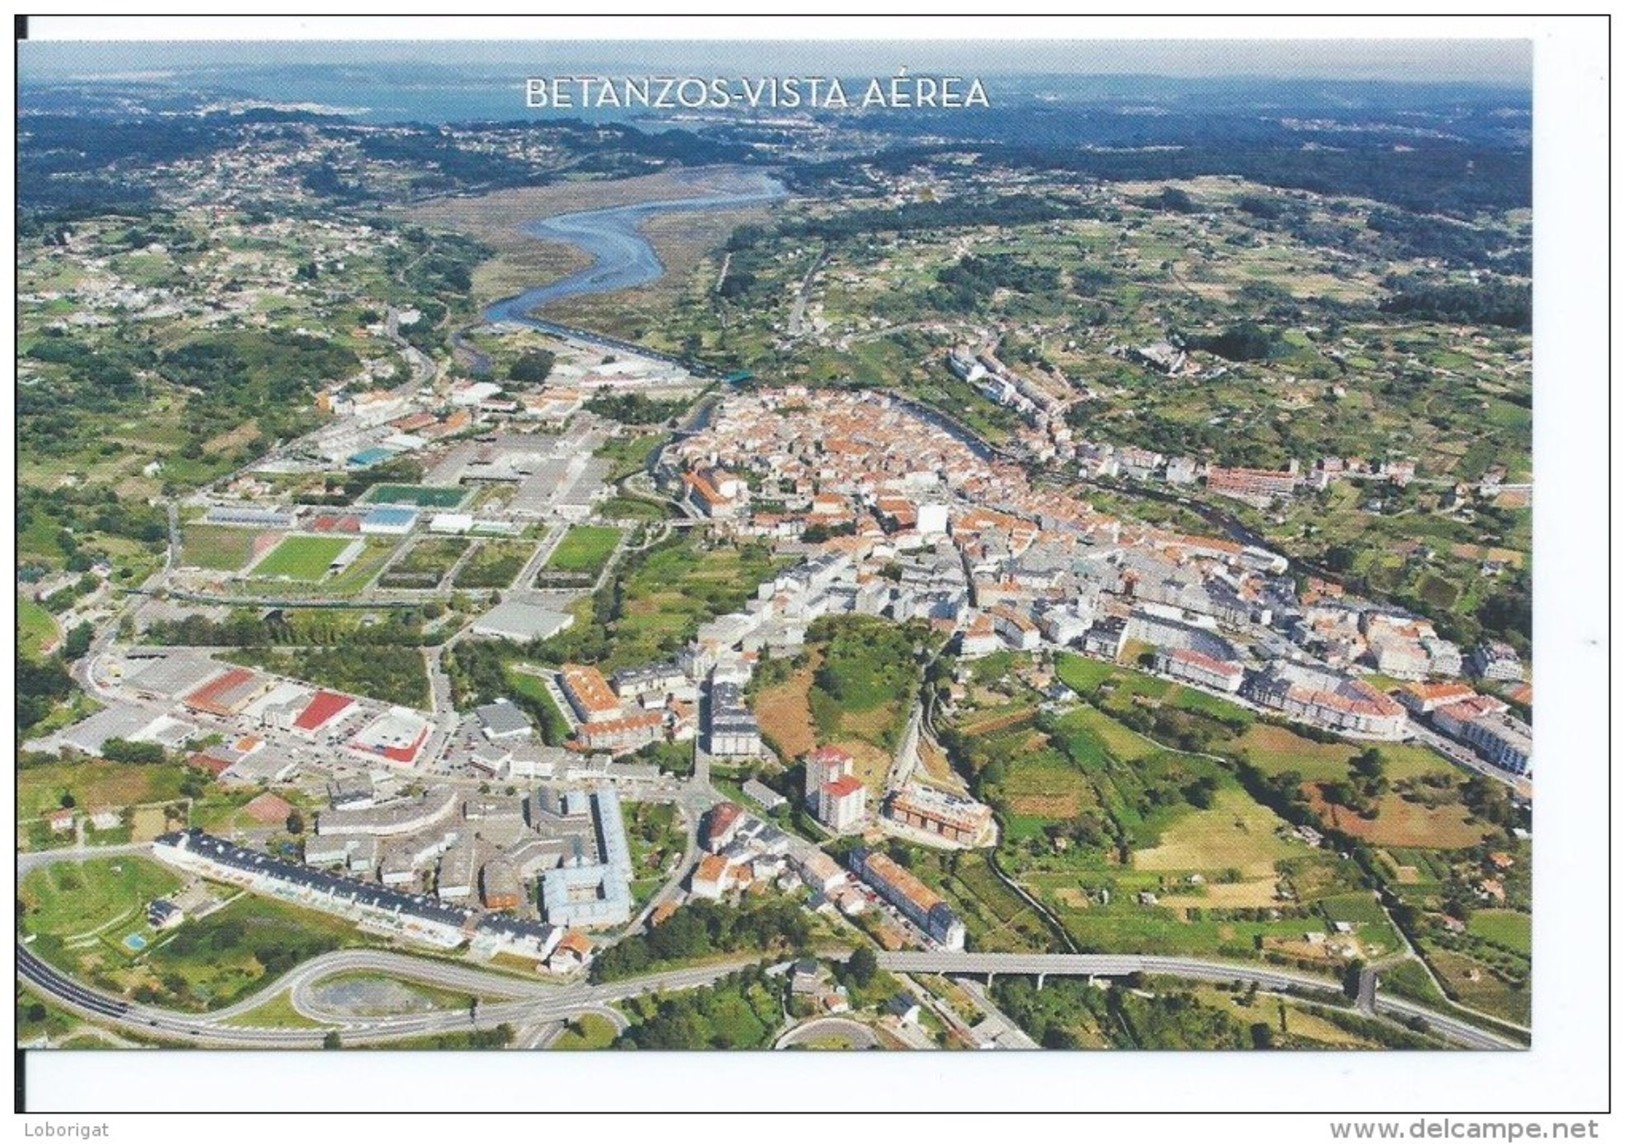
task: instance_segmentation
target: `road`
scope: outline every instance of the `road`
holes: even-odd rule
[[[1336,982],[1272,966],[1240,964],[1189,958],[1143,955],[974,953],[944,952],[884,952],[879,955],[879,966],[893,972],[984,975],[1011,974],[1039,977],[1050,975],[1126,976],[1131,973],[1157,974],[1203,981],[1256,983],[1261,987],[1277,991],[1300,990],[1340,993]],[[1383,995],[1373,999],[1375,1013],[1399,1019],[1421,1018],[1432,1032],[1471,1049],[1523,1049],[1524,1045],[1406,999]]]
[[[774,1049],[785,1049],[800,1044],[810,1044],[822,1038],[840,1038],[849,1042],[852,1049],[869,1049],[879,1047],[879,1042],[872,1029],[860,1022],[850,1018],[836,1016],[817,1019],[794,1027],[782,1036],[774,1045]]]
[[[919,762],[918,747],[923,714],[923,705],[916,701],[900,743],[895,753],[886,782],[886,791],[900,790],[911,778]]]
[[[684,854],[671,874],[650,899],[648,903],[623,932],[623,936],[633,934],[643,927],[656,908],[676,895],[683,880],[701,857],[698,836],[701,822],[707,812],[725,798],[709,784],[709,757],[695,745],[694,774],[680,785],[672,800],[684,825]]]
[[[78,983],[39,959],[25,947],[18,947],[18,976],[61,1007],[87,1018],[144,1036],[175,1040],[206,1047],[261,1048],[319,1048],[326,1034],[337,1029],[346,1044],[381,1043],[436,1034],[563,1021],[592,1012],[626,1028],[626,1018],[610,1006],[639,995],[700,987],[752,962],[749,957],[701,967],[681,969],[604,985],[533,983],[469,966],[380,951],[342,951],[312,959],[264,989],[227,1009],[208,1014],[190,1014],[133,1003]],[[315,1005],[310,1016],[331,1023],[318,1029],[250,1028],[225,1023],[291,990],[296,1008],[308,999],[310,987],[323,977],[358,971],[401,976],[460,991],[519,992],[522,996],[479,1005],[472,1014],[464,1008],[369,1019],[330,1014]]]
[[[979,982],[971,979],[964,979],[959,983],[964,992],[984,1015],[984,1020],[976,1026],[973,1035],[985,1042],[991,1042],[1005,1048],[1031,1050],[1041,1048],[1025,1032],[988,997],[985,987]]]
[[[64,860],[76,861],[125,856],[151,856],[151,847],[150,843],[130,843],[129,844],[89,847],[74,847],[28,852],[18,852],[16,856],[16,875],[19,884],[32,870]]]
[[[1506,785],[1522,798],[1532,798],[1532,785],[1529,780],[1492,765],[1479,758],[1472,750],[1445,737],[1422,722],[1412,713],[1409,717],[1409,729],[1414,738],[1460,766]]]
[[[827,246],[820,253],[804,276],[794,297],[787,324],[787,334],[791,337],[797,337],[809,332],[803,319],[806,306],[809,301],[815,277],[829,259]]]
[[[512,582],[520,590],[529,590],[534,583],[537,576],[551,558],[554,552],[569,530],[569,526],[562,524],[548,525],[548,530],[530,558]]]

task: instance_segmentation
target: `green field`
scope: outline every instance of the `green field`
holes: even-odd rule
[[[1137,696],[1160,700],[1168,698],[1170,691],[1187,691],[1173,683],[1127,666],[1087,658],[1071,653],[1063,653],[1056,656],[1056,673],[1062,682],[1090,700],[1103,702],[1107,696],[1113,698]]]
[[[350,545],[352,539],[309,536],[289,536],[253,568],[253,576],[263,578],[277,578],[309,582],[318,581],[323,577],[334,559]]]
[[[1094,696],[1102,684],[1117,676],[1142,673],[1131,673],[1116,664],[1067,653],[1056,656],[1056,675],[1068,686],[1088,697]]]
[[[158,987],[162,1003],[196,1011],[224,1008],[307,959],[339,948],[375,944],[346,920],[262,897],[246,894],[204,918],[186,922],[168,938],[153,943],[143,958],[149,987]]]
[[[821,741],[846,744],[855,739],[888,753],[895,750],[905,726],[920,675],[914,656],[918,634],[876,617],[844,616],[818,619],[808,630],[808,644],[822,653],[806,700]],[[872,777],[883,782],[883,773]]]
[[[378,578],[378,587],[428,589],[435,588],[468,549],[470,541],[460,538],[437,537],[419,540],[397,559]]]
[[[228,572],[234,572],[245,566],[252,557],[257,532],[251,529],[209,525],[196,523],[187,525],[182,529],[179,563],[183,565]]]
[[[517,664],[507,668],[505,672],[509,685],[515,693],[532,701],[532,710],[542,717],[544,740],[550,743],[562,743],[570,734],[570,725],[546,687],[543,679],[534,674],[519,670]]]
[[[391,540],[380,542],[368,539],[365,551],[345,570],[321,585],[323,594],[338,596],[352,595],[366,586],[386,562],[395,549],[395,542]]]
[[[1414,848],[1391,847],[1378,852],[1385,870],[1395,885],[1408,892],[1413,891],[1419,894],[1436,894],[1440,887],[1450,876],[1450,861],[1436,851]]]
[[[981,679],[981,684],[1013,697],[998,705],[972,708],[940,736],[979,796],[996,807],[1001,827],[1000,866],[1049,908],[1083,949],[1258,957],[1274,943],[1289,945],[1326,926],[1318,904],[1329,896],[1339,919],[1362,922],[1360,938],[1380,953],[1399,948],[1398,939],[1368,893],[1358,894],[1359,868],[1287,835],[1287,822],[1249,796],[1226,765],[1200,755],[1161,748],[1099,708],[1087,706],[1035,714],[1022,693],[1020,679]],[[1072,680],[1110,702],[1146,694],[1170,706],[1185,689],[1128,669],[1075,659]],[[1011,947],[1014,939],[1050,940],[1045,933],[1012,933],[955,879],[944,878],[942,889],[965,914],[974,945]],[[1331,970],[1319,962],[1304,968]]]
[[[202,798],[196,800],[191,804],[190,824],[219,836],[233,836],[236,832],[263,829],[263,825],[241,809],[256,796],[256,789],[236,787],[223,788],[216,786],[209,789]],[[296,791],[283,791],[283,796],[291,803],[308,811],[312,808],[312,801]]]
[[[1287,728],[1272,724],[1256,723],[1234,741],[1234,745],[1247,751],[1250,761],[1267,774],[1277,774],[1289,770],[1299,771],[1307,781],[1330,781],[1347,777],[1349,761],[1364,748],[1353,742],[1318,743],[1305,738]],[[1379,748],[1385,760],[1387,776],[1394,782],[1431,773],[1455,773],[1450,763],[1427,748],[1406,743],[1381,743]]]
[[[1516,951],[1526,956],[1531,952],[1531,918],[1529,914],[1511,910],[1497,909],[1474,910],[1468,922],[1468,931],[1471,935]]]
[[[1175,685],[1164,697],[1164,702],[1179,709],[1209,715],[1231,722],[1250,724],[1254,718],[1254,713],[1236,704],[1207,693],[1183,686]]]
[[[652,521],[665,519],[671,514],[667,507],[650,501],[632,497],[616,496],[607,499],[598,505],[598,514],[602,519],[624,521]]]
[[[1092,733],[1111,754],[1121,761],[1132,762],[1155,753],[1161,748],[1096,708],[1084,706],[1068,713],[1062,722],[1063,726]]]
[[[1358,925],[1369,924],[1384,924],[1388,921],[1386,912],[1370,893],[1354,893],[1329,896],[1321,900],[1319,905],[1330,922],[1343,921]]]
[[[1316,928],[1316,922],[1307,926],[1302,919],[1284,918],[1277,921],[1228,920],[1211,916],[1207,910],[1199,920],[1187,912],[1160,905],[1143,905],[1129,892],[1133,887],[1120,884],[1109,905],[1092,902],[1086,906],[1074,905],[1082,899],[1051,905],[1075,940],[1087,949],[1103,952],[1206,955],[1250,960],[1258,957],[1259,940],[1270,938],[1288,940],[1301,937],[1306,928]]]
[[[535,547],[533,543],[508,541],[486,541],[460,566],[452,586],[461,589],[488,588],[506,588],[524,565]]]
[[[1284,840],[1279,833],[1286,825],[1275,813],[1255,802],[1237,788],[1223,788],[1215,795],[1212,808],[1188,811],[1161,832],[1156,847],[1137,850],[1134,856],[1134,868],[1181,874],[1200,872],[1215,880],[1215,873],[1233,869],[1245,878],[1273,878],[1275,862],[1302,853],[1302,845]]]
[[[404,484],[380,484],[371,488],[362,500],[369,504],[409,505],[422,508],[452,509],[462,504],[468,495],[466,489]]]
[[[45,646],[55,643],[59,638],[59,628],[51,614],[37,601],[18,595],[17,629],[19,649],[24,656],[38,657]]]
[[[1088,700],[1125,717],[1138,700],[1147,700],[1217,722],[1210,724],[1215,734],[1205,749],[1213,753],[1245,752],[1248,760],[1268,775],[1297,770],[1307,781],[1331,781],[1347,777],[1349,760],[1361,750],[1357,744],[1341,740],[1327,743],[1310,740],[1287,726],[1259,721],[1257,714],[1228,701],[1169,682],[1128,667],[1065,653],[1057,657],[1056,675]],[[1391,781],[1451,771],[1449,762],[1425,747],[1400,743],[1385,743],[1380,746]],[[1123,745],[1121,734],[1112,743]]]
[[[20,768],[17,772],[17,812],[20,821],[36,818],[58,808],[63,794],[71,795],[80,809],[104,807],[120,808],[140,804],[178,800],[185,767],[173,764],[146,765],[117,763],[101,760],[83,760]]]
[[[1381,972],[1379,988],[1442,1008],[1448,1006],[1448,1000],[1420,960],[1408,958],[1384,968]]]
[[[1404,942],[1381,904],[1368,891],[1330,896],[1320,899],[1317,905],[1330,923],[1345,922],[1355,926],[1356,935],[1362,944],[1389,952],[1404,949]]]
[[[1526,1025],[1530,1021],[1531,999],[1526,977],[1521,987],[1506,981],[1481,960],[1448,950],[1430,949],[1427,956],[1445,986],[1461,1004],[1491,1015]]]
[[[58,862],[27,875],[19,888],[19,899],[27,909],[22,922],[25,932],[40,935],[37,944],[45,950],[90,944],[105,933],[115,944],[131,931],[150,936],[143,912],[147,902],[174,892],[181,880],[169,869],[148,859],[132,857],[94,858],[79,862]],[[114,925],[127,919],[129,925]]]
[[[305,1017],[294,1008],[288,995],[284,992],[249,1011],[227,1019],[224,1024],[234,1027],[259,1028],[324,1028],[321,1023]]]
[[[595,575],[602,569],[620,541],[622,534],[621,530],[614,527],[583,525],[572,527],[555,549],[545,567],[547,572],[569,573]]]
[[[607,1019],[596,1014],[588,1013],[569,1021],[565,1030],[548,1047],[553,1050],[572,1051],[602,1049],[610,1047],[617,1038],[616,1027]]]
[[[967,855],[954,864],[953,872],[942,884],[966,923],[968,932],[974,925],[976,933],[970,944],[977,950],[1028,951],[1049,949],[1053,937],[1043,921],[1026,901],[999,879],[986,857],[973,858]]]
[[[1006,835],[1013,840],[1033,835],[1050,823],[1069,820],[1089,811],[1100,812],[1100,796],[1082,768],[1043,736],[1029,728],[1020,728],[982,736],[972,749],[974,760],[985,751],[989,760],[980,776],[977,793],[1000,811]]]
[[[597,450],[595,456],[611,460],[613,466],[605,482],[614,485],[625,477],[643,471],[650,455],[669,435],[665,433],[652,433],[623,438],[612,438]]]

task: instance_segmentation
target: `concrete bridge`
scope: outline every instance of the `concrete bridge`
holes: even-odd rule
[[[998,974],[1036,977],[1041,988],[1048,975],[1121,977],[1136,973],[1177,977],[1190,980],[1248,984],[1275,991],[1303,991],[1341,995],[1341,985],[1329,979],[1265,964],[1245,964],[1172,956],[1121,954],[1042,954],[935,951],[883,952],[877,956],[881,967],[893,972],[972,975],[985,976],[990,984]],[[1515,1040],[1403,998],[1376,994],[1374,981],[1369,998],[1371,1012],[1402,1022],[1420,1019],[1428,1031],[1471,1049],[1490,1050],[1525,1049]]]

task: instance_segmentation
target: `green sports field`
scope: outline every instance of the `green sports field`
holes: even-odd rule
[[[253,576],[267,578],[282,578],[300,581],[314,582],[322,578],[335,558],[349,546],[353,538],[345,537],[336,538],[307,536],[293,536],[284,540],[253,569]]]
[[[185,526],[182,532],[180,560],[182,564],[213,570],[233,572],[245,566],[253,555],[256,532],[250,529],[192,523]]]
[[[460,505],[468,495],[468,491],[462,488],[399,484],[380,484],[370,489],[364,500],[370,504],[384,504],[411,505],[416,507],[449,509]]]
[[[573,526],[554,551],[546,566],[548,571],[579,573],[597,573],[613,552],[621,537],[621,532],[617,527],[589,526]]]

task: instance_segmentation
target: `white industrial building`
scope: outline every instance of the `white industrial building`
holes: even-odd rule
[[[438,513],[431,518],[428,527],[429,532],[439,534],[467,534],[473,527],[475,518],[469,513]]]

